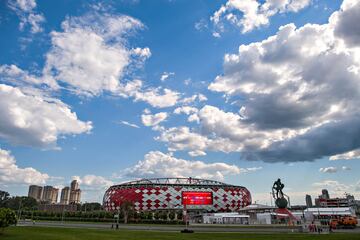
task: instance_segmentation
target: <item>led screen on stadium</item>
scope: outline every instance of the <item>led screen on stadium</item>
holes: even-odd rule
[[[185,205],[212,205],[213,203],[213,199],[212,192],[182,192],[182,204]]]

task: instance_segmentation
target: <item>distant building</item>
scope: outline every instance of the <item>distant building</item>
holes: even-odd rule
[[[228,213],[207,213],[202,215],[203,220],[202,221],[203,223],[210,224],[249,224],[249,215],[241,214],[240,214],[236,212],[232,212]]]
[[[335,208],[336,207],[352,207],[352,201],[348,201],[350,200],[346,198],[332,198],[328,199],[318,198],[317,200],[316,198],[317,207],[329,208],[331,207]]]
[[[305,199],[306,203],[306,205],[309,209],[310,208],[313,206],[312,201],[312,199],[310,195],[306,195]]]
[[[322,189],[322,195],[321,195],[323,199],[330,199],[330,197],[327,189]]]
[[[56,213],[69,212],[73,212],[77,211],[77,205],[61,204],[42,204],[40,205],[39,206],[39,210],[42,211],[52,212]]]
[[[269,213],[271,213],[275,211],[276,207],[259,204],[251,204],[238,210],[239,214],[246,215],[250,216],[249,217],[249,224],[257,224],[259,220],[258,218],[258,214]]]
[[[75,204],[80,203],[81,197],[81,190],[79,189],[75,190],[72,190],[70,194],[70,204]]]
[[[36,201],[40,202],[42,200],[43,192],[43,187],[35,185],[30,185],[29,188],[28,197],[32,197],[32,198],[36,199]]]
[[[81,199],[81,190],[79,188],[79,184],[77,180],[73,180],[71,183],[70,195],[70,199],[69,200],[70,204],[75,204],[80,203]]]
[[[81,192],[78,181],[73,180],[70,187],[66,187],[62,188],[61,193],[60,200],[60,204],[57,204],[58,202],[59,189],[55,188],[52,186],[43,186],[45,187],[33,185],[29,186],[29,191],[28,196],[34,198],[41,203],[39,209],[47,211],[52,211],[55,209],[59,211],[64,208],[66,212],[71,210],[75,207],[62,207],[65,205],[73,204],[72,205],[80,203],[81,199]],[[59,205],[55,206],[50,207],[50,205]]]
[[[318,221],[323,225],[328,225],[331,220],[331,219],[338,218],[342,216],[356,216],[355,211],[353,208],[349,207],[337,207],[333,208],[329,207],[324,208],[320,207],[315,207],[317,208],[309,208],[303,211],[303,215],[305,216],[305,220],[308,222]]]
[[[346,196],[342,198],[330,198],[330,197],[327,190],[323,188],[322,193],[319,197],[315,199],[315,206],[317,207],[326,208],[330,208],[349,207],[356,208],[356,202],[355,197],[349,194],[346,194]]]
[[[75,190],[79,189],[79,184],[77,180],[73,180],[71,183],[71,190]]]
[[[68,187],[64,187],[61,191],[60,204],[69,204],[70,198],[70,188]]]
[[[51,204],[57,203],[58,195],[58,191],[60,190],[51,186],[45,186],[43,189],[43,194],[42,201],[44,201]]]

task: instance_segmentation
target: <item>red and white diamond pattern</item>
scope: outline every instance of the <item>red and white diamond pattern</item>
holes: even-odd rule
[[[104,200],[104,206],[107,211],[113,211],[125,201],[129,201],[133,203],[136,211],[141,211],[163,209],[167,209],[182,208],[181,197],[183,191],[204,191],[213,193],[213,205],[191,206],[186,207],[190,209],[204,209],[210,211],[215,211],[219,212],[224,211],[236,211],[243,207],[248,206],[251,202],[251,197],[250,193],[246,188],[238,187],[213,187],[209,188],[201,187],[182,187],[170,186],[168,187],[159,187],[119,188],[120,189],[111,188],[105,193]]]

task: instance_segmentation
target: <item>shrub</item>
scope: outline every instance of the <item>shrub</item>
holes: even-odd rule
[[[6,208],[0,208],[0,228],[3,232],[4,228],[5,228],[9,226],[17,223],[16,215],[15,212],[10,209]]]

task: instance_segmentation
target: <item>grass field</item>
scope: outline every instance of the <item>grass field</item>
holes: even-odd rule
[[[129,240],[190,240],[213,240],[248,239],[254,240],[259,239],[265,240],[270,239],[274,240],[297,239],[326,239],[330,240],[343,239],[350,240],[360,239],[360,234],[345,234],[335,233],[327,235],[297,234],[260,234],[238,233],[202,233],[184,234],[173,232],[131,231],[118,230],[120,231],[85,229],[59,228],[35,227],[12,227],[7,229],[2,233],[0,233],[0,239],[3,240],[69,240],[110,240],[114,239]]]

